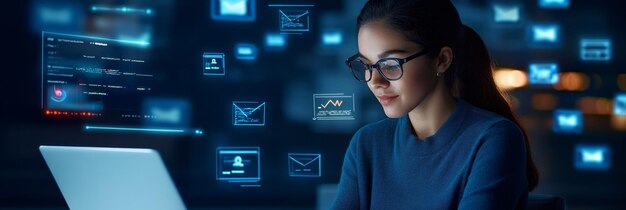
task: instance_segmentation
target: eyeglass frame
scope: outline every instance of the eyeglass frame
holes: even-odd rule
[[[389,81],[394,81],[398,80],[402,78],[404,72],[403,65],[413,59],[417,58],[426,54],[430,51],[426,48],[410,56],[403,58],[384,58],[379,60],[375,63],[371,65],[365,63],[361,60],[357,60],[360,62],[370,71],[370,77],[364,81],[358,78],[352,69],[351,62],[355,61],[361,55],[358,53],[347,58],[345,62],[351,72],[355,78],[360,82],[367,83],[372,79],[372,68],[376,68],[377,72],[384,78]],[[399,63],[401,73],[399,77],[395,79],[389,79],[380,69],[380,62],[388,61],[389,60],[394,60]]]

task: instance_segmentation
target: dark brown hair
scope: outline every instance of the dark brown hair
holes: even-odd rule
[[[429,57],[433,58],[439,55],[441,48],[447,46],[452,49],[454,56],[452,63],[444,75],[445,84],[450,89],[452,94],[466,101],[475,106],[503,116],[518,125],[522,131],[525,141],[527,160],[527,171],[528,189],[532,190],[537,186],[539,177],[531,155],[528,133],[523,128],[518,117],[512,109],[500,89],[496,86],[493,76],[493,69],[494,65],[486,47],[480,36],[471,28],[461,23],[459,15],[453,4],[448,0],[369,0],[365,5],[357,18],[357,28],[372,21],[383,20],[390,26],[406,36],[409,40],[421,45],[430,50]]]

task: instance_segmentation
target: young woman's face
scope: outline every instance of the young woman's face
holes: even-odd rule
[[[390,81],[385,80],[376,69],[372,69],[372,78],[367,84],[369,88],[381,104],[386,115],[391,118],[398,118],[409,112],[421,103],[425,95],[430,93],[436,85],[436,65],[434,61],[426,56],[421,56],[403,64],[403,75],[400,80]],[[361,60],[365,63],[370,65],[376,63],[379,59],[386,58],[405,58],[423,50],[422,46],[408,40],[404,35],[388,26],[384,21],[375,21],[367,24],[360,27],[358,35],[358,46]]]

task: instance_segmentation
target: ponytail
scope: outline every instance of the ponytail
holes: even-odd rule
[[[527,161],[527,171],[528,189],[532,191],[538,184],[538,172],[532,158],[529,140],[527,133],[521,124],[519,119],[504,96],[506,94],[497,87],[493,78],[493,73],[494,65],[484,43],[478,34],[470,27],[463,25],[462,40],[456,65],[451,68],[455,72],[446,77],[446,84],[450,87],[453,94],[475,106],[488,111],[501,115],[515,123],[522,131],[525,141]]]

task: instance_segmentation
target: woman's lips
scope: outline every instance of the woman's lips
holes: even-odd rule
[[[379,101],[383,106],[391,103],[399,96],[397,95],[378,95],[380,96],[376,96]]]

